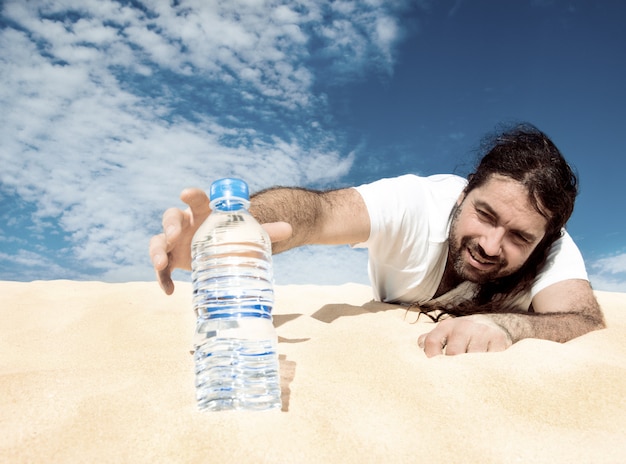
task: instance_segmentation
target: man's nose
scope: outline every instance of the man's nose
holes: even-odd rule
[[[479,244],[487,255],[491,257],[500,256],[502,249],[502,243],[504,238],[505,230],[501,227],[491,227],[482,237],[480,241],[479,239]]]

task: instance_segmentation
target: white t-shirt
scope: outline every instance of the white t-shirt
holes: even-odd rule
[[[374,291],[375,298],[381,301],[407,303],[424,303],[432,299],[439,286],[445,268],[448,250],[449,217],[453,207],[466,185],[466,179],[453,175],[437,175],[426,177],[406,175],[400,177],[384,179],[357,187],[367,206],[371,224],[370,236],[367,241],[353,246],[369,249],[369,275]],[[563,236],[552,245],[546,262],[533,283],[528,301],[541,290],[554,283],[569,279],[588,279],[582,255],[568,233],[564,231]]]

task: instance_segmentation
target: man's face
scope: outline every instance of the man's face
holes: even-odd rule
[[[460,197],[452,219],[449,237],[449,258],[456,272],[462,279],[478,283],[485,283],[512,274],[522,266],[545,235],[547,220],[528,202],[528,192],[521,183],[501,175],[493,175],[485,184]]]

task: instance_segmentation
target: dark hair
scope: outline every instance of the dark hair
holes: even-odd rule
[[[563,228],[573,212],[575,200],[578,192],[578,182],[575,174],[558,149],[548,136],[532,125],[525,123],[516,126],[502,133],[486,137],[481,144],[482,153],[486,153],[480,161],[474,173],[469,175],[465,194],[483,185],[495,174],[503,175],[519,182],[526,187],[531,205],[547,219],[546,235],[554,238]]]
[[[546,234],[522,267],[511,275],[477,286],[474,297],[467,301],[454,304],[425,304],[421,311],[426,313],[437,310],[442,312],[438,315],[447,314],[455,316],[491,312],[514,312],[525,311],[529,308],[515,307],[516,298],[525,293],[530,287],[541,266],[545,263],[550,246],[561,236],[561,231],[572,214],[578,190],[578,182],[577,177],[558,149],[548,136],[531,124],[523,123],[488,136],[481,143],[481,153],[484,153],[473,173],[468,176],[468,183],[465,189],[466,194],[483,185],[494,175],[504,176],[521,183],[527,189],[531,205],[543,216],[547,219]]]

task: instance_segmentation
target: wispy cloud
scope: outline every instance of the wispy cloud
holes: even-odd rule
[[[590,280],[594,288],[601,290],[609,291],[626,292],[626,253],[620,253],[613,256],[598,259],[590,263]]]
[[[128,2],[107,0],[22,2],[9,0],[3,4],[0,34],[0,192],[20,199],[29,215],[16,222],[41,229],[38,236],[29,234],[9,244],[11,231],[5,228],[0,257],[5,268],[2,278],[100,278],[113,281],[152,278],[146,250],[149,236],[158,231],[161,211],[175,203],[180,189],[191,185],[206,187],[211,180],[228,174],[246,178],[254,190],[274,184],[329,185],[348,174],[354,158],[350,147],[342,146],[327,113],[325,96],[317,87],[351,79],[362,72],[393,72],[395,46],[402,35],[396,16],[405,3],[362,0],[325,2],[316,0],[247,2],[161,1]],[[5,224],[14,219],[15,210],[4,206],[0,214]]]

